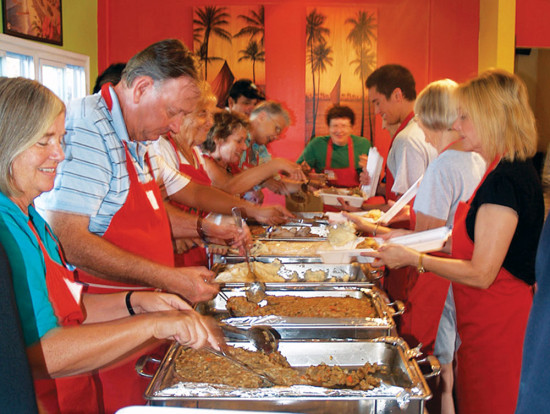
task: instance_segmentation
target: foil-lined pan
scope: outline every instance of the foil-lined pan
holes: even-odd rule
[[[232,317],[226,308],[226,301],[220,294],[200,308],[202,313],[211,315],[225,323],[243,329],[249,329],[254,326],[268,326],[274,328],[283,340],[290,339],[319,339],[323,340],[338,339],[370,339],[379,337],[396,335],[396,328],[394,317],[404,312],[404,305],[398,301],[390,303],[386,294],[375,286],[367,288],[355,286],[330,286],[324,285],[310,286],[287,284],[267,285],[266,294],[274,296],[293,296],[298,298],[329,297],[339,298],[350,297],[370,302],[374,311],[374,316],[351,318],[293,317],[273,315]],[[230,288],[226,286],[222,292],[228,297],[245,295],[246,286]]]
[[[372,281],[376,279],[378,269],[373,269],[367,264],[354,263],[340,264],[327,264],[312,262],[287,262],[286,258],[270,257],[263,257],[260,261],[264,263],[280,263],[280,267],[276,274],[282,278],[281,283],[323,283],[332,282],[336,283],[359,282],[363,282],[372,285]],[[229,261],[225,263],[218,262],[212,265],[211,269],[218,275],[223,272],[230,269],[236,265],[241,266],[244,261]],[[226,285],[234,286],[239,281],[227,281]],[[269,281],[261,279],[262,273],[258,270],[257,275],[259,281]]]
[[[376,363],[387,367],[387,372],[378,374],[382,382],[380,386],[368,391],[360,391],[344,389],[329,389],[311,386],[300,386],[244,389],[212,384],[181,382],[175,370],[175,361],[183,348],[178,343],[171,346],[144,394],[150,405],[243,410],[299,412],[304,413],[329,413],[344,412],[348,414],[371,413],[423,413],[425,401],[431,398],[431,393],[415,359],[418,355],[418,351],[409,349],[406,343],[400,338],[385,337],[367,341],[280,341],[279,350],[294,368],[304,369],[309,366],[324,363],[350,369],[355,369],[367,363]],[[438,374],[438,362],[433,357],[430,361],[432,366],[430,376]],[[234,342],[229,345],[252,349],[248,342]]]
[[[255,239],[262,241],[284,241],[289,242],[304,241],[322,241],[327,239],[329,229],[327,225],[306,225],[298,223],[290,224],[285,225],[264,227],[264,233],[255,233]],[[278,230],[290,231],[291,232],[296,232],[296,234],[285,236],[278,234]],[[299,231],[304,230],[306,228],[310,233],[306,235],[300,235]]]

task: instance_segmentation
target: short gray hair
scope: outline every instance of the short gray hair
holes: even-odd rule
[[[279,103],[271,100],[267,100],[260,103],[253,109],[250,116],[250,120],[255,119],[261,112],[265,112],[272,116],[281,116],[285,119],[286,126],[290,126],[290,117],[286,109]]]
[[[122,79],[128,87],[131,87],[136,78],[140,76],[149,76],[155,81],[162,81],[186,76],[198,82],[199,78],[199,73],[196,59],[189,49],[180,41],[176,39],[166,39],[153,44],[135,55],[129,60],[124,69],[122,75]]]
[[[0,191],[8,197],[16,196],[21,193],[14,185],[11,169],[14,159],[41,139],[59,115],[65,112],[65,105],[53,92],[38,82],[21,77],[15,78],[0,77]]]
[[[434,131],[450,130],[458,115],[458,106],[454,94],[458,86],[457,83],[449,79],[443,79],[431,83],[424,88],[420,93],[415,103],[414,110],[415,113],[425,127]]]

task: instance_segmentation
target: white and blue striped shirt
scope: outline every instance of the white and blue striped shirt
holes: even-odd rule
[[[36,206],[41,210],[50,210],[67,212],[85,215],[90,217],[89,231],[101,236],[105,233],[114,215],[126,201],[129,187],[129,180],[126,165],[126,157],[123,142],[126,143],[140,181],[147,182],[153,179],[145,158],[150,142],[136,142],[129,139],[119,103],[114,90],[110,88],[113,105],[111,113],[100,93],[71,102],[68,106],[65,125],[67,133],[65,137],[65,160],[59,164],[53,189],[36,199]],[[174,194],[189,183],[189,178],[167,165],[162,158],[151,151],[149,155],[154,176],[159,184],[164,186],[168,195]]]

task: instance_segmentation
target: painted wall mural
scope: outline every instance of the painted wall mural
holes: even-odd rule
[[[228,91],[234,80],[244,78],[251,79],[261,89],[265,92],[264,9],[264,5],[251,7],[233,6],[229,7],[217,6],[207,6],[194,8],[193,30],[194,36],[194,50],[201,63],[204,79],[210,83],[214,92],[218,98],[218,106],[224,107]]]
[[[346,105],[354,110],[356,117],[353,133],[370,139],[373,134],[374,115],[369,108],[365,86],[365,81],[368,76],[377,66],[377,9],[349,7],[338,8],[334,7],[307,8],[306,24],[306,108],[305,145],[314,136],[329,134],[325,119],[325,114],[328,108],[334,104]]]

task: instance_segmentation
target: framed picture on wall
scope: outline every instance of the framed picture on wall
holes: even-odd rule
[[[63,45],[62,28],[62,13],[61,0],[2,0],[3,24],[3,32],[6,34],[33,40],[59,45]]]

